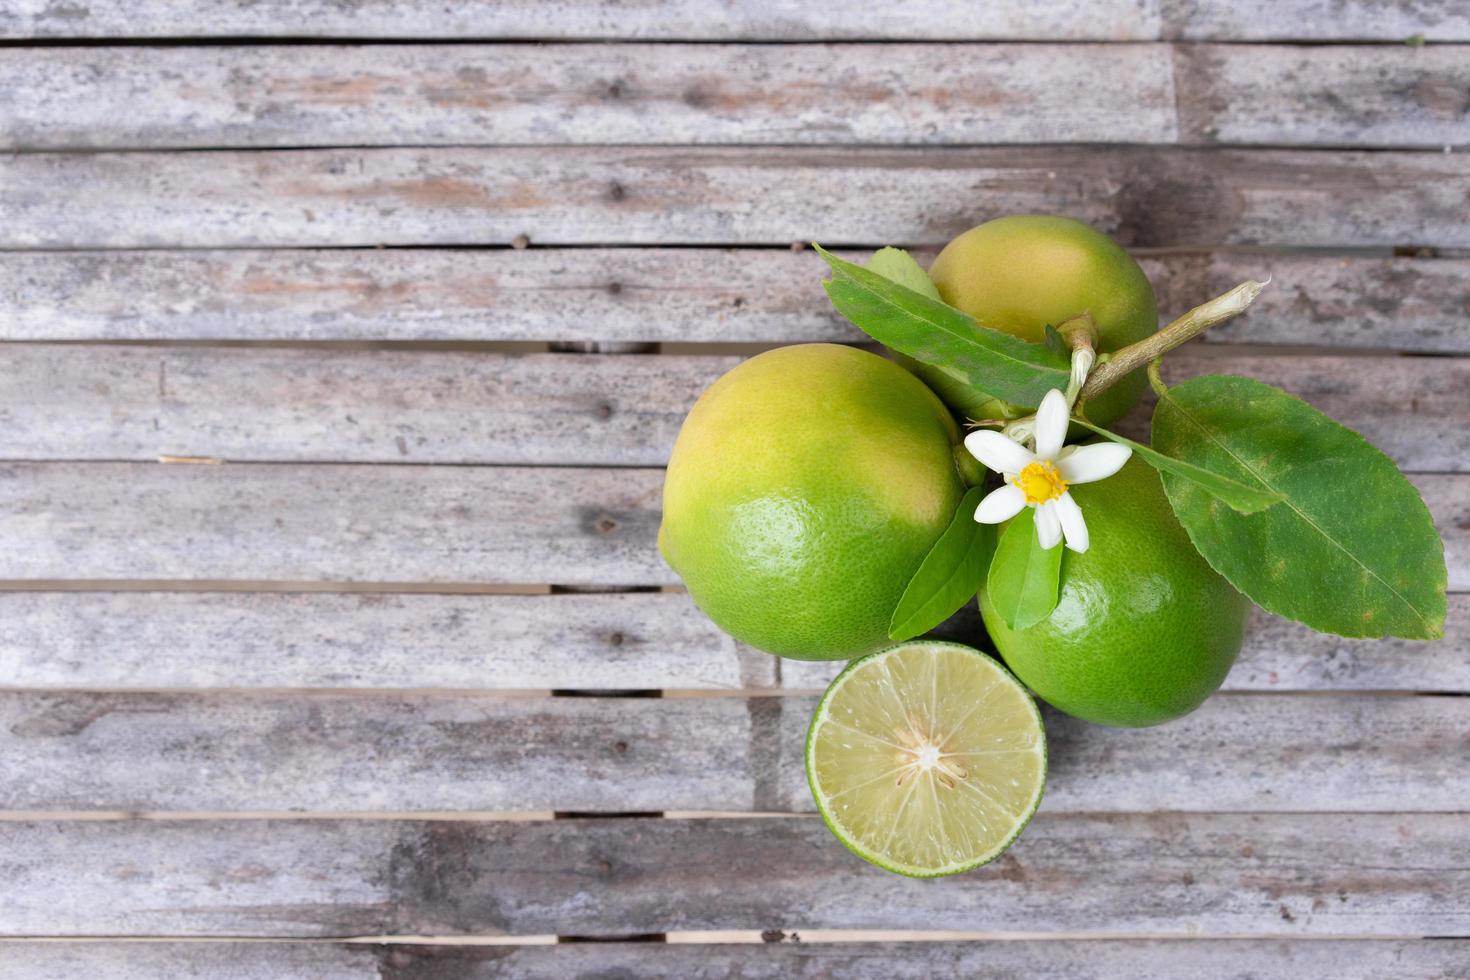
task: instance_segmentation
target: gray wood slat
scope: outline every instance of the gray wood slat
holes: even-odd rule
[[[1177,980],[1180,976],[1199,975],[1238,980],[1284,974],[1299,980],[1339,980],[1355,976],[1392,976],[1401,980],[1448,980],[1470,956],[1470,941],[1250,939],[1092,940],[1057,939],[918,942],[806,942],[705,944],[617,942],[485,946],[300,943],[212,943],[0,942],[0,967],[29,980],[173,980],[185,976],[256,980],[308,977],[318,980],[562,980],[569,976],[634,976],[646,978],[737,977],[752,980],[823,980],[836,976],[876,980],[927,980],[933,976],[1026,977],[1036,980],[1069,980],[1081,976],[1105,980]]]
[[[247,464],[211,466],[128,463],[0,463],[0,508],[5,514],[9,547],[0,553],[0,580],[213,580],[536,583],[575,585],[673,585],[678,581],[656,553],[662,470],[424,466]],[[1470,591],[1470,475],[1414,475],[1445,540],[1450,590]]]
[[[684,418],[700,393],[739,361],[735,357],[478,353],[234,348],[140,348],[63,345],[0,345],[8,376],[0,387],[0,425],[8,433],[0,457],[25,460],[153,460],[162,455],[201,456],[240,461],[620,465],[664,465]],[[1282,387],[1368,437],[1407,470],[1448,473],[1470,469],[1470,358],[1243,356],[1215,347],[1194,347],[1172,354],[1164,372],[1171,382],[1204,373],[1240,374]],[[1139,411],[1130,433],[1147,437],[1147,414]]]
[[[282,340],[725,342],[860,341],[863,335],[830,309],[818,289],[826,267],[812,251],[593,248],[465,251],[397,250],[151,251],[10,253],[0,265],[0,338],[15,340],[140,340],[173,339]],[[1470,260],[1215,252],[1141,257],[1168,319],[1248,278],[1273,278],[1251,314],[1211,329],[1205,341],[1470,353]]]
[[[497,595],[127,592],[0,592],[0,675],[6,687],[62,689],[340,688],[502,690],[545,689],[822,690],[844,663],[780,661],[764,653],[737,644],[711,623],[684,594],[654,593],[527,596]],[[1257,610],[1238,663],[1224,689],[1247,691],[1383,690],[1470,692],[1470,595],[1451,595],[1445,639],[1434,643],[1350,640],[1322,634]],[[982,627],[973,603],[937,631],[942,637],[984,646]]]
[[[0,929],[5,935],[279,936],[534,934],[607,935],[705,929],[835,928],[1198,936],[1455,936],[1470,931],[1470,873],[1464,866],[1465,817],[1457,814],[1041,814],[1006,856],[979,872],[928,882],[893,876],[849,854],[816,818],[575,820],[523,823],[352,821],[0,822],[7,891]]]
[[[737,40],[892,39],[1147,40],[1173,38],[1237,40],[1281,39],[1402,41],[1415,33],[1435,40],[1470,39],[1470,15],[1454,0],[1398,2],[1311,0],[1244,0],[1226,5],[1204,0],[1083,0],[1067,5],[1003,3],[959,5],[933,0],[866,9],[861,18],[837,16],[797,0],[770,0],[732,5],[714,0],[666,0],[616,7],[578,0],[462,0],[449,6],[435,0],[379,0],[346,4],[329,0],[263,0],[246,4],[221,0],[133,3],[126,0],[89,0],[87,4],[60,5],[39,0],[5,0],[0,5],[0,36],[14,38],[212,37],[496,38],[643,38]]]
[[[1129,246],[1285,245],[1470,247],[1470,216],[1461,205],[1470,191],[1470,175],[1457,157],[1443,153],[1056,146],[981,148],[876,148],[522,147],[10,155],[0,161],[0,249],[257,246],[508,244],[524,235],[534,244],[778,244],[817,239],[829,244],[939,245],[982,220],[1009,213],[1067,213],[1116,234]]]
[[[813,811],[801,756],[815,698],[524,698],[458,694],[86,693],[0,692],[0,798],[9,809],[26,811],[425,812],[452,811]],[[1182,720],[1144,731],[1099,728],[1050,711],[1046,715],[1050,765],[1044,809],[1050,812],[1460,810],[1470,795],[1470,701],[1458,696],[1314,695],[1219,695]]]
[[[488,468],[393,466],[342,466],[98,464],[0,464],[0,498],[10,545],[0,556],[0,578],[209,579],[308,581],[551,583],[570,585],[660,585],[678,582],[656,552],[656,538],[663,472],[648,469]]]
[[[826,144],[1183,143],[1436,147],[1470,143],[1466,93],[1470,88],[1470,60],[1464,47],[1307,47],[1220,45],[888,45],[877,57],[872,45],[577,45],[566,45],[8,49],[0,53],[0,148],[30,150],[321,146],[563,144]]]
[[[44,593],[0,592],[0,677],[8,688],[429,688],[519,690],[552,689],[769,689],[777,686],[776,657],[734,643],[680,594],[493,595],[250,593]],[[1453,689],[1459,654],[1441,665],[1433,654],[1416,666],[1386,651],[1360,668],[1364,673],[1396,675],[1417,688]],[[1470,691],[1470,662],[1463,683]]]
[[[1174,142],[1177,130],[1170,49],[1151,45],[888,46],[878,58],[872,45],[565,45],[48,49],[0,51],[0,142],[3,149],[194,148],[324,145],[898,143]],[[1393,53],[1371,63],[1405,80],[1395,107],[1404,117],[1396,133],[1414,143],[1455,142],[1452,118],[1442,122],[1415,101],[1416,81],[1423,76],[1454,92],[1452,78],[1466,73],[1447,50]],[[1311,130],[1303,127],[1301,142],[1313,142]]]

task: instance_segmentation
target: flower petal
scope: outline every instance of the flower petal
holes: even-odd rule
[[[1085,553],[1089,546],[1088,530],[1081,509],[1069,493],[1065,493],[1054,502],[1054,508],[1059,521],[1067,548],[1078,553]]]
[[[1117,473],[1132,455],[1132,450],[1126,446],[1110,442],[1104,442],[1076,447],[1056,464],[1062,477],[1068,484],[1083,484],[1097,481]]]
[[[998,431],[990,430],[978,430],[967,435],[964,442],[966,449],[978,460],[990,469],[1000,473],[1017,473],[1035,460],[1035,456],[1026,448]]]
[[[1049,501],[1036,507],[1035,524],[1038,537],[1038,543],[1043,550],[1049,550],[1058,544],[1062,536],[1062,527],[1055,507],[1056,501]]]
[[[1064,394],[1059,389],[1052,389],[1044,397],[1037,411],[1034,431],[1037,458],[1052,461],[1061,451],[1069,425],[1069,408]]]
[[[1025,494],[1016,486],[1008,484],[989,493],[980,503],[975,512],[974,518],[978,523],[991,524],[1000,523],[1014,517],[1025,505]]]

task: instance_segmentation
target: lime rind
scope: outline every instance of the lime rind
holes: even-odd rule
[[[1035,700],[1026,689],[1002,664],[982,652],[960,644],[938,641],[908,641],[855,659],[833,680],[820,700],[809,726],[804,748],[805,769],[810,790],[819,813],[829,830],[853,854],[890,872],[913,878],[936,878],[970,871],[990,863],[1010,848],[1034,816],[1044,795],[1048,758],[1044,724]],[[935,867],[922,867],[893,859],[864,845],[841,823],[828,804],[828,797],[819,787],[816,762],[816,736],[824,721],[831,721],[830,708],[834,696],[856,674],[883,658],[914,647],[961,652],[975,657],[991,671],[996,682],[1013,689],[1035,723],[1039,767],[1036,785],[1023,810],[1003,838],[979,855]]]

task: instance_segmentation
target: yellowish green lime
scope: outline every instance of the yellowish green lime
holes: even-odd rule
[[[914,640],[852,662],[831,684],[817,707],[806,741],[806,773],[816,804],[829,829],[855,854],[888,870],[915,877],[935,877],[969,870],[995,859],[1011,845],[1037,809],[1044,789],[1047,758],[1042,720],[1032,697],[1000,664],[975,649],[951,643]]]
[[[826,343],[785,347],[751,358],[716,381],[694,405],[676,440],[665,481],[660,549],[695,601],[716,624],[737,639],[762,650],[799,659],[848,659],[889,645],[889,622],[906,586],[952,518],[965,490],[959,467],[973,463],[960,445],[960,432],[942,402],[917,379],[890,361],[855,348]]]
[[[1110,353],[1151,335],[1158,328],[1155,295],[1147,278],[1135,260],[1107,235],[1073,219],[1046,215],[1017,215],[989,221],[956,237],[940,253],[928,271],[943,301],[974,317],[980,324],[1039,344],[1045,340],[1045,329],[1084,312],[1092,316],[1098,332],[1097,353]],[[973,419],[1014,415],[1018,412],[929,365],[908,364],[956,410]],[[1126,377],[1087,403],[1087,418],[1104,426],[1124,415],[1139,399],[1146,383],[1142,369]]]

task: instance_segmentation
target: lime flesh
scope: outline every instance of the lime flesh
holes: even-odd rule
[[[917,641],[882,650],[853,662],[832,682],[817,707],[806,742],[806,773],[818,808],[830,830],[855,854],[887,870],[915,877],[935,877],[969,870],[995,859],[1009,847],[1033,815],[1044,791],[1046,747],[1041,717],[1031,696],[1000,664],[978,651],[958,644]]]

